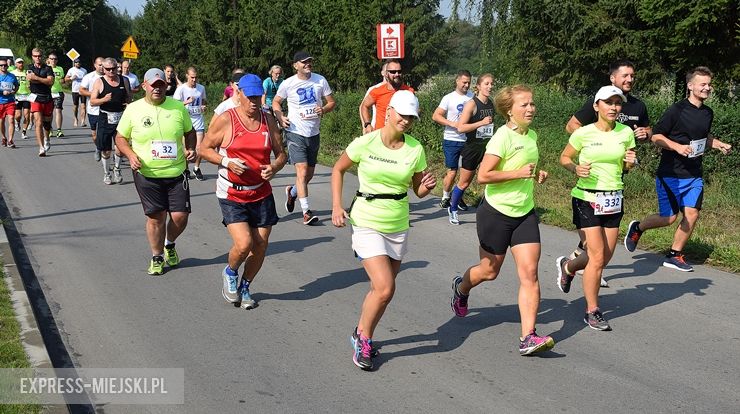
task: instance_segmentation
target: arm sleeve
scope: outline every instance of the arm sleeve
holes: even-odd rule
[[[182,88],[178,86],[175,91],[173,95],[173,98],[179,101],[183,101],[182,90]]]
[[[123,113],[119,122],[117,126],[116,131],[124,137],[130,140],[132,136],[133,125],[131,121],[131,115],[132,111],[126,108]]]
[[[440,108],[446,111],[448,111],[448,104],[449,106],[448,97],[450,95],[445,95],[441,100],[438,106],[438,108]]]
[[[650,120],[646,105],[642,102],[641,103],[641,111],[639,117],[638,123],[638,127],[648,127],[650,124]]]
[[[287,87],[288,89],[287,81],[280,83],[280,85],[276,93],[276,96],[280,96],[284,101],[287,97]]]
[[[427,162],[424,148],[420,143],[419,145],[420,149],[420,153],[415,166],[414,173],[418,173],[424,171],[427,167]]]
[[[660,134],[668,137],[670,133],[678,119],[679,111],[677,105],[673,104],[663,114],[658,122],[655,126],[653,130],[653,134]]]
[[[500,127],[486,146],[485,153],[497,156],[503,159],[506,155],[507,151],[506,151],[509,146],[509,138],[504,131],[503,127]]]
[[[333,92],[331,88],[325,78],[322,77],[320,83],[322,87],[323,92],[323,96],[327,96],[332,94]]]
[[[582,150],[583,146],[582,137],[582,133],[578,132],[583,130],[579,129],[572,134],[571,135],[568,141],[569,144],[575,149],[579,152]]]
[[[354,139],[347,147],[345,151],[348,156],[354,163],[358,163],[362,157],[364,151],[367,143],[367,136],[363,136]]]
[[[583,126],[593,123],[597,121],[596,113],[593,108],[593,97],[590,97],[578,111],[573,115],[581,124]]]

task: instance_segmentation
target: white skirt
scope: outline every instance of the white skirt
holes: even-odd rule
[[[377,256],[386,255],[393,259],[400,261],[407,252],[408,240],[407,242],[408,230],[394,233],[382,233],[370,228],[356,226],[352,226],[352,247],[356,255],[361,259],[365,259]]]

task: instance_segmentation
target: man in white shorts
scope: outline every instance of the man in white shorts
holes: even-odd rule
[[[321,117],[334,109],[335,103],[330,86],[324,77],[312,72],[313,57],[305,51],[299,51],[294,55],[293,66],[296,74],[282,82],[272,103],[273,111],[281,127],[285,130],[285,134],[290,162],[295,166],[296,174],[295,186],[286,186],[286,209],[289,213],[293,213],[296,198],[300,203],[303,214],[303,224],[310,225],[318,223],[318,217],[314,215],[310,209],[308,198],[308,184],[313,176],[317,159],[320,141],[319,133]],[[285,99],[288,103],[288,117],[284,116],[281,105]]]
[[[186,82],[178,86],[173,96],[173,98],[183,102],[190,116],[193,128],[196,132],[197,142],[196,149],[197,155],[194,162],[193,172],[197,180],[203,181],[204,177],[200,168],[201,160],[199,153],[200,146],[204,137],[205,123],[203,114],[206,108],[206,92],[205,87],[197,82],[197,70],[193,67],[187,68],[187,78]]]

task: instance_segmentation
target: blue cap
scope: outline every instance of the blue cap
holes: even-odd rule
[[[257,75],[251,74],[244,74],[240,79],[238,83],[238,88],[243,92],[246,97],[262,96],[264,93],[262,81]]]

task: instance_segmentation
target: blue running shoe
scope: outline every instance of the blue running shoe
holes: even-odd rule
[[[222,290],[222,294],[224,298],[227,302],[234,303],[239,303],[239,296],[237,288],[238,275],[233,276],[229,275],[226,271],[227,265],[222,272],[223,285]]]
[[[239,294],[241,302],[241,309],[253,309],[258,306],[257,302],[251,298],[249,290],[249,282],[243,280],[239,288]]]

